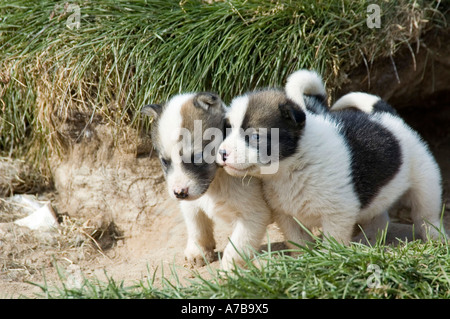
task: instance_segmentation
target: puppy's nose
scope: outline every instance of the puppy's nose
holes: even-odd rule
[[[220,148],[219,153],[221,156],[223,162],[226,162],[226,160],[228,156],[227,151],[225,149],[221,149]]]
[[[177,197],[175,198],[184,199],[188,197],[188,189],[187,187],[185,188],[175,188],[174,191],[174,195]]]

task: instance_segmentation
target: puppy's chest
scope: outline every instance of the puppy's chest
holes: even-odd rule
[[[322,207],[320,197],[318,197],[313,185],[309,185],[307,177],[303,176],[298,176],[295,178],[288,178],[272,180],[264,183],[264,193],[267,200],[272,209],[284,214],[296,216],[314,216],[319,215]]]
[[[236,219],[237,215],[237,211],[235,206],[234,201],[230,200],[230,194],[225,190],[222,192],[217,191],[219,190],[213,188],[201,197],[197,202],[198,205],[210,218],[214,219],[218,218],[226,222],[231,223]]]
[[[207,192],[202,197],[202,208],[209,217],[218,217],[225,221],[232,222],[241,216],[246,215],[254,211],[255,209],[261,213],[264,211],[265,203],[263,198],[262,182],[255,178],[236,178],[228,175],[223,170],[219,170],[216,175]],[[263,208],[261,202],[264,202]]]

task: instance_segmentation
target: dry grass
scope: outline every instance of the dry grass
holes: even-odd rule
[[[30,165],[23,160],[4,157],[0,157],[0,197],[6,197],[11,195],[14,193],[34,193],[42,191],[52,186],[49,178],[37,171]]]

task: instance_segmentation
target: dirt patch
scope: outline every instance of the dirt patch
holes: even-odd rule
[[[389,102],[397,109],[412,107],[431,107],[435,105],[450,105],[450,28],[445,29],[437,29],[425,35],[419,42],[409,44],[393,56],[389,56],[375,61],[365,61],[365,64],[354,68],[347,74],[341,73],[341,85],[339,89],[333,90],[332,95],[335,99],[349,92],[356,91],[363,91],[378,95]],[[433,101],[439,102],[433,105]]]
[[[52,188],[51,182],[42,176],[22,160],[0,157],[0,197],[7,197],[15,193],[33,193],[42,192],[48,189]]]

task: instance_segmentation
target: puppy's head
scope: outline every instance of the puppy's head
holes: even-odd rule
[[[258,176],[277,173],[279,161],[292,155],[296,152],[298,142],[305,123],[305,114],[298,105],[288,98],[283,91],[270,89],[251,93],[235,98],[232,102],[227,117],[227,137],[220,146],[217,161],[230,175],[241,176],[248,174]]]
[[[142,108],[142,113],[153,116],[154,120],[152,127],[152,141],[161,162],[170,196],[177,199],[192,200],[197,199],[206,192],[215,175],[217,167],[215,159],[218,148],[223,138],[225,108],[221,100],[216,94],[206,92],[204,93],[189,93],[177,95],[170,99],[164,106],[156,104],[147,105]]]

